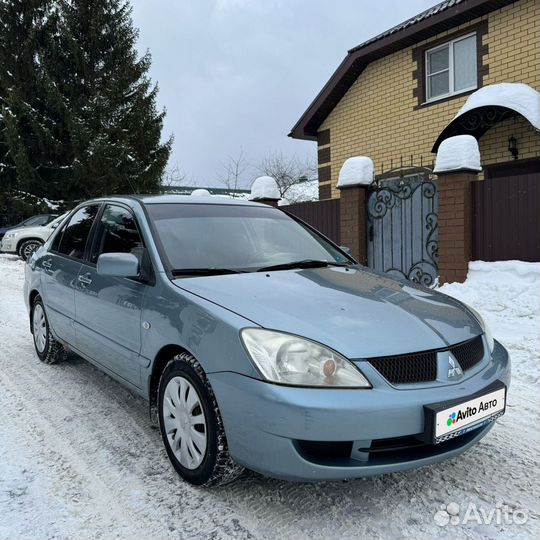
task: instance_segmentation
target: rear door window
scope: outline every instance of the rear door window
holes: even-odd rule
[[[65,227],[58,244],[57,251],[62,254],[77,259],[83,259],[88,238],[93,224],[100,207],[100,204],[92,204],[81,208],[74,213]]]

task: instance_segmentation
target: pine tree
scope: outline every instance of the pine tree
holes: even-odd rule
[[[74,155],[72,181],[75,188],[83,198],[110,193],[152,192],[158,189],[170,152],[171,140],[161,143],[164,113],[156,110],[157,85],[152,86],[148,75],[151,59],[148,53],[139,58],[135,46],[138,35],[132,24],[130,4],[124,0],[62,0],[57,55],[54,64],[59,88],[71,112],[70,127]]]
[[[63,111],[53,86],[47,75],[43,62],[43,53],[56,24],[56,15],[53,3],[48,0],[5,0],[0,3],[0,100],[0,187],[4,198],[17,198],[26,193],[39,197],[59,198],[62,192],[70,159],[64,143],[66,135]]]
[[[157,191],[170,153],[171,139],[161,142],[164,113],[156,109],[157,85],[152,85],[148,75],[151,59],[148,53],[139,58],[135,46],[138,34],[132,23],[130,5],[126,0],[0,0],[0,162],[0,194],[28,192],[36,196],[69,202],[106,194]]]

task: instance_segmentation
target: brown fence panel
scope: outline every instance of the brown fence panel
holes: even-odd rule
[[[305,202],[279,207],[304,221],[338,244],[340,243],[340,210],[339,199],[330,199],[321,201]]]
[[[473,259],[486,261],[509,260],[513,259],[533,262],[540,261],[540,172],[530,172],[511,176],[494,176],[483,181],[473,182],[474,212],[473,248]]]

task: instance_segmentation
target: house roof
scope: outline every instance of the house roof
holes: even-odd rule
[[[292,138],[316,140],[319,127],[349,89],[370,62],[429,38],[447,30],[517,1],[518,0],[446,0],[349,50],[347,55],[331,77],[289,133]]]

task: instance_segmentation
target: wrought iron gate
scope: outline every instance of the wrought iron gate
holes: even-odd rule
[[[434,283],[438,274],[437,267],[437,227],[438,197],[436,184],[430,180],[428,171],[377,181],[368,197],[367,211],[368,215],[368,263],[370,267],[397,277],[404,277],[418,283],[429,286]]]

